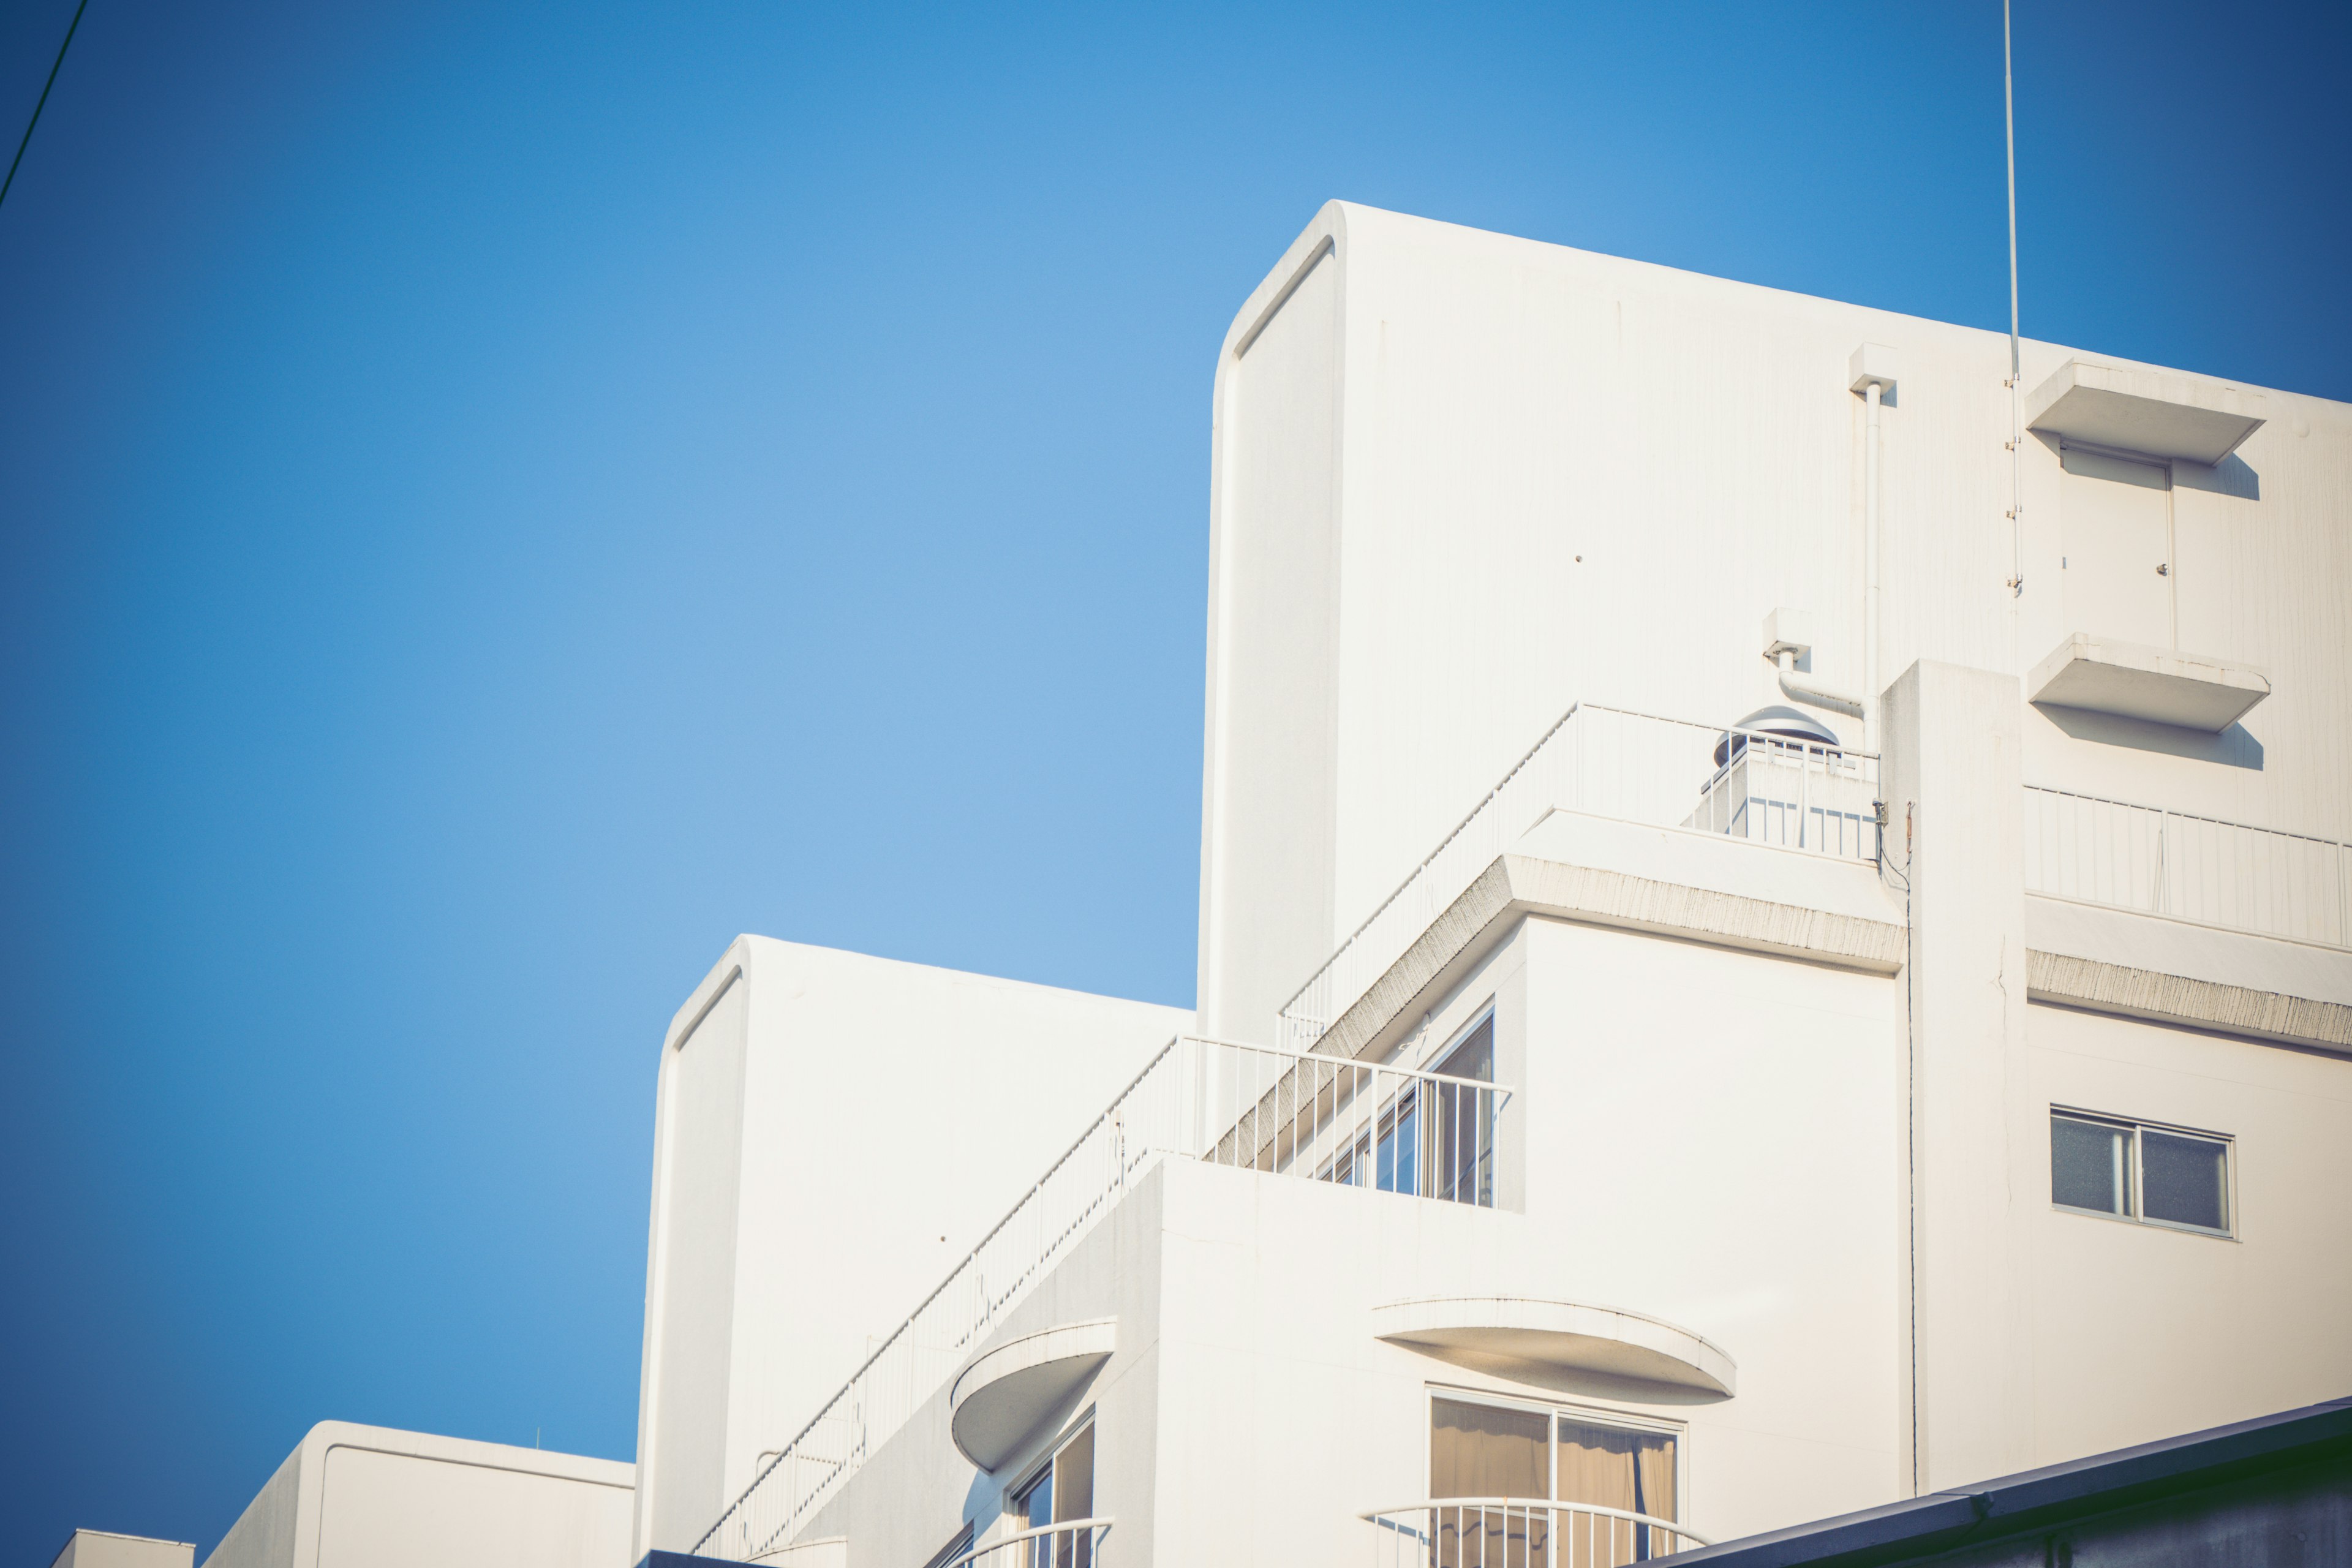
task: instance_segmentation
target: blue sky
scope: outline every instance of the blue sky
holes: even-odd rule
[[[214,1542],[310,1423],[341,1417],[628,1458],[634,1446],[655,1053],[668,1015],[739,930],[1171,1003],[1190,1002],[1196,899],[1209,379],[1231,313],[1320,203],[1333,196],[1970,324],[2005,326],[1999,5],[1097,8],[91,4],[0,222],[0,1178],[1,1558],[42,1563],[76,1524]],[[2333,8],[2027,4],[2018,21],[2024,316],[2032,336],[2352,399],[2352,12]],[[0,120],[12,149],[73,6],[22,0],[0,12]]]

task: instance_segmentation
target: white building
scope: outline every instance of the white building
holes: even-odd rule
[[[1216,366],[1198,1016],[743,939],[681,1010],[663,1050],[634,1548],[864,1568],[939,1568],[967,1554],[1083,1564],[1626,1562],[2298,1406],[2352,1388],[2352,408],[2028,342],[2013,400],[2006,337],[1336,204],[1322,211],[1238,313]]]
[[[194,1568],[194,1544],[86,1529],[73,1531],[53,1562],[50,1568]]]
[[[205,1568],[409,1568],[429,1563],[443,1568],[613,1568],[625,1560],[633,1507],[633,1472],[629,1464],[573,1455],[328,1420],[311,1427],[205,1561]]]

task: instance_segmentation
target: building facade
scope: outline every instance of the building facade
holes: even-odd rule
[[[1337,204],[1320,212],[1235,317],[1215,372],[1198,1016],[874,964],[745,939],[688,1003],[664,1045],[635,1548],[847,1568],[1173,1563],[1620,1563],[1777,1531],[2292,1408],[2352,1389],[2352,407],[2028,342],[2015,387],[2002,336]],[[889,1094],[856,1101],[840,1041]]]

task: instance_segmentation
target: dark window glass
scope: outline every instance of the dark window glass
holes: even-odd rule
[[[2221,1231],[2228,1229],[2226,1145],[2217,1142],[2143,1129],[2140,1134],[2143,1188],[2142,1209],[2146,1218]]]
[[[2053,1115],[2051,1121],[2053,1201],[2057,1205],[2121,1215],[2129,1215],[2130,1129]]]
[[[1053,1478],[1050,1467],[1016,1502],[1016,1507],[1024,1517],[1024,1528],[1038,1528],[1053,1523]]]
[[[1383,1114],[1377,1156],[1377,1186],[1382,1191],[1417,1195],[1421,1191],[1418,1168],[1420,1127],[1418,1079],[1400,1093],[1393,1106]]]

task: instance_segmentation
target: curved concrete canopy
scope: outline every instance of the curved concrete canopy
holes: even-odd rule
[[[1465,1352],[1685,1386],[1724,1395],[1736,1392],[1736,1364],[1727,1353],[1697,1334],[1643,1315],[1617,1309],[1510,1296],[1412,1299],[1373,1309],[1374,1335],[1381,1340],[1438,1353]]]
[[[1020,1449],[1106,1362],[1116,1348],[1116,1318],[1064,1324],[1013,1340],[982,1354],[958,1376],[950,1394],[951,1437],[961,1454],[983,1470],[992,1470]]]

